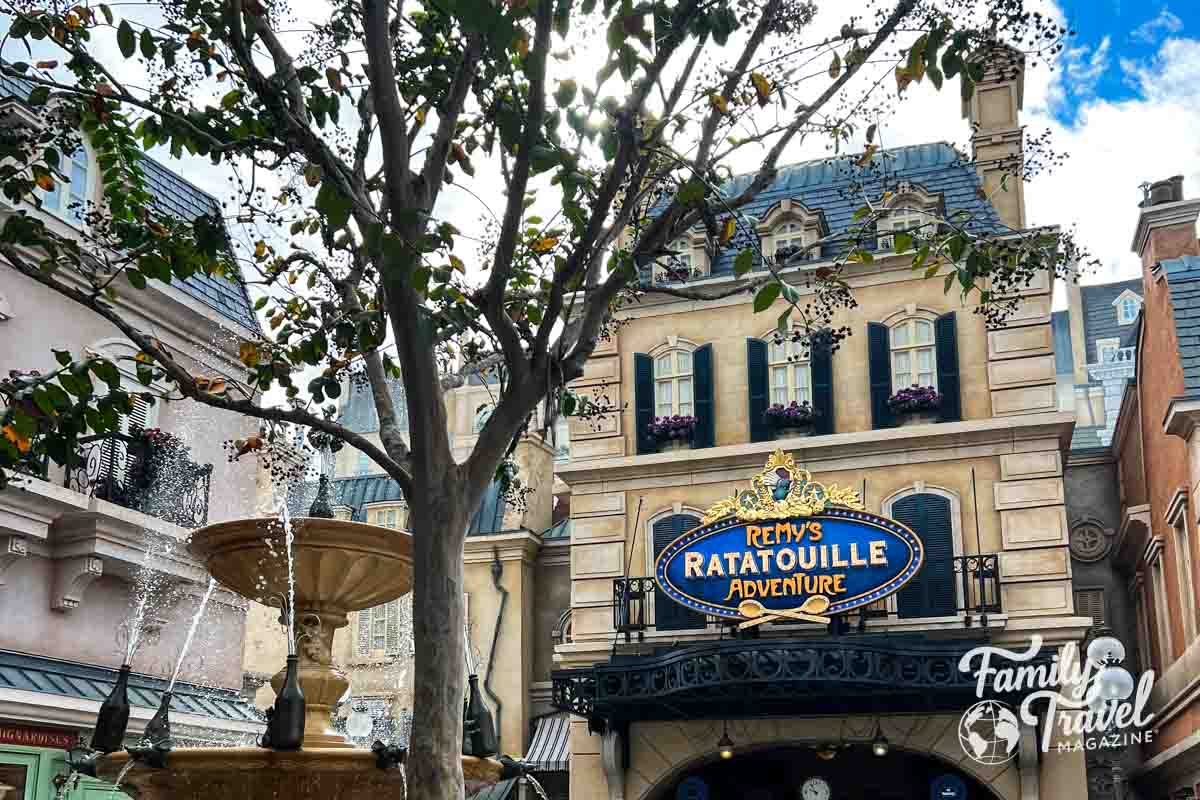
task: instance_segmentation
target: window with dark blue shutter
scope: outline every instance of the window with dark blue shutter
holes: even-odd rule
[[[692,443],[693,448],[707,448],[715,445],[715,418],[713,364],[713,348],[710,343],[696,349],[692,355],[693,373],[693,393],[695,413],[697,424],[693,432]]]
[[[680,630],[701,629],[705,627],[706,621],[705,615],[687,608],[677,603],[659,589],[655,591],[655,627],[660,630]],[[685,514],[675,514],[661,519],[654,523],[652,530],[654,554],[656,559],[663,549],[680,536],[700,524],[698,518]]]
[[[764,417],[769,401],[768,342],[758,339],[747,339],[747,361],[748,405],[750,442],[767,441],[772,438],[772,432]]]
[[[868,323],[867,341],[871,407],[872,413],[872,428],[877,429],[894,426],[893,414],[887,402],[892,390],[890,343],[890,333],[888,327],[881,323]]]
[[[634,431],[637,454],[652,453],[657,452],[657,445],[647,432],[654,419],[654,386],[653,361],[649,355],[641,353],[634,353]]]
[[[812,386],[812,403],[816,416],[813,426],[813,435],[832,434],[835,430],[832,367],[832,349],[829,339],[823,335],[814,335],[810,348],[810,370]]]
[[[956,327],[956,316],[954,312],[950,312],[937,318],[935,322],[936,356],[936,363],[938,379],[938,390],[943,396],[939,417],[941,421],[956,421],[962,419],[960,383]]]
[[[954,615],[957,611],[956,584],[954,578],[954,551],[951,501],[944,496],[928,493],[906,495],[891,506],[891,517],[914,531],[924,544],[925,563],[917,574],[897,594],[898,617],[903,618],[915,618]]]

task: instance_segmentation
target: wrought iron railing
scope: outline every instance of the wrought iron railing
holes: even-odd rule
[[[901,593],[849,615],[860,620],[876,618],[914,619],[955,615],[963,617],[966,625],[980,624],[986,626],[987,616],[1001,613],[1002,609],[999,563],[996,553],[953,557],[949,562],[930,560],[924,567],[928,574],[941,576],[942,580],[924,584],[925,591],[919,598]],[[719,622],[715,617],[704,618],[693,612],[695,618],[673,619],[670,626],[656,627],[654,616],[657,604],[674,603],[671,599],[657,588],[654,579],[648,577],[614,578],[613,628],[629,640],[636,634],[639,638],[649,629],[672,630],[689,630],[700,629]],[[795,624],[781,619],[777,624]]]
[[[79,438],[79,449],[68,462],[64,484],[67,488],[188,528],[198,527],[207,523],[213,464],[201,465],[179,453],[156,452],[155,446],[144,437],[116,433]]]

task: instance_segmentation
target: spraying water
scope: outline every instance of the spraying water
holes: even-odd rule
[[[280,509],[280,518],[285,532],[285,546],[288,576],[288,592],[286,606],[284,613],[286,620],[288,644],[288,655],[296,655],[295,608],[295,575],[293,550],[294,536],[287,502],[282,502]]]
[[[145,614],[148,603],[154,591],[154,575],[150,566],[154,551],[154,543],[148,540],[142,564],[135,585],[135,590],[138,597],[133,615],[128,624],[128,636],[123,664],[131,664],[138,648],[141,643],[145,624]]]
[[[192,621],[167,689],[168,693],[172,691],[182,667],[185,658],[193,640],[201,618],[216,585],[216,579],[210,576],[208,586]]]
[[[115,800],[125,777],[137,762],[131,757],[121,768],[114,780],[112,789],[109,795],[109,800]]]
[[[534,776],[527,773],[522,778],[530,783],[541,800],[549,800],[549,799],[544,789]]]

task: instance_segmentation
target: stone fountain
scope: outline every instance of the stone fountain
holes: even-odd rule
[[[121,783],[146,800],[209,800],[215,797],[255,800],[360,799],[404,798],[403,771],[379,768],[374,752],[354,747],[332,727],[332,708],[350,686],[347,677],[332,662],[331,649],[335,631],[348,624],[348,614],[389,602],[410,591],[412,583],[412,544],[407,532],[342,520],[309,517],[292,520],[295,611],[300,686],[306,702],[304,736],[300,750],[285,752],[256,747],[171,749],[163,769],[136,762],[128,769],[129,753],[119,752],[99,757],[97,775],[112,782],[125,770]],[[285,533],[277,518],[261,518],[218,523],[193,532],[189,550],[219,582],[246,598],[263,601],[289,596]],[[503,767],[498,760],[462,756],[468,793],[500,779]],[[282,670],[271,682],[278,693],[286,673]]]

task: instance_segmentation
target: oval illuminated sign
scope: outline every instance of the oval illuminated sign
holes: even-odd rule
[[[839,614],[878,602],[902,588],[923,566],[924,552],[921,540],[912,530],[893,520],[859,510],[830,508],[810,516],[743,523],[733,515],[692,529],[664,547],[655,564],[655,578],[664,593],[683,606],[710,615],[729,618],[799,614]]]

